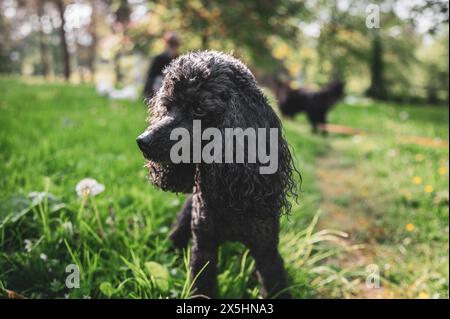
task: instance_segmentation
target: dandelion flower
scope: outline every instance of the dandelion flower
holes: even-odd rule
[[[83,202],[80,210],[81,212],[84,205],[84,201],[87,197],[91,196],[91,197],[95,196],[104,191],[105,187],[103,184],[98,183],[95,179],[89,178],[85,178],[79,182],[76,186],[76,191],[79,197],[82,197]],[[92,201],[92,206],[94,210],[97,221],[99,228],[100,233],[102,238],[104,237],[104,232],[100,215],[94,201]]]
[[[103,184],[99,183],[94,179],[90,178],[85,178],[80,181],[76,186],[76,190],[77,194],[79,197],[88,196],[95,196],[104,191],[105,190],[105,186]]]
[[[424,189],[424,190],[426,193],[430,193],[433,192],[433,186],[431,185],[426,185]]]
[[[416,154],[415,158],[417,162],[422,162],[424,160],[424,156],[421,154]]]
[[[408,223],[405,228],[406,228],[407,231],[410,232],[414,231],[415,227],[412,223]]]
[[[375,149],[375,145],[373,143],[370,142],[366,144],[365,143],[364,147],[366,151],[371,151]]]
[[[415,176],[412,181],[413,181],[414,184],[419,185],[422,183],[422,178],[419,176]]]
[[[446,175],[448,172],[447,168],[445,167],[440,167],[438,170],[439,175]]]

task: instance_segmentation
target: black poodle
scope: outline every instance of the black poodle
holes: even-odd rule
[[[305,112],[312,127],[313,132],[316,133],[320,130],[323,134],[327,134],[323,127],[327,122],[327,114],[333,105],[344,96],[344,83],[339,80],[330,83],[317,91],[312,91],[305,89],[299,89],[295,90],[289,87],[288,85],[279,83],[276,89],[276,94],[278,101],[280,110],[283,116],[292,118],[296,113]]]
[[[244,64],[229,55],[213,51],[203,51],[180,56],[165,69],[163,85],[150,102],[149,128],[136,140],[146,159],[152,182],[163,190],[191,193],[179,214],[170,236],[176,247],[185,248],[192,237],[191,262],[191,271],[193,279],[200,273],[194,284],[196,295],[215,297],[217,290],[217,255],[219,245],[226,241],[238,241],[248,247],[255,260],[256,270],[262,285],[263,297],[290,298],[283,261],[278,251],[279,216],[292,208],[287,196],[297,198],[297,183],[293,177],[297,173],[287,143],[282,134],[280,121],[257,85],[254,76]],[[228,128],[276,128],[278,132],[278,170],[272,174],[260,174],[261,161],[250,162],[246,156],[244,163],[186,163],[174,164],[169,155],[171,147],[178,141],[170,140],[171,130],[182,127],[192,133],[194,119],[202,120],[202,128],[213,127],[223,132]]]

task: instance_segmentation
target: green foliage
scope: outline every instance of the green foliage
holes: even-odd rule
[[[269,38],[275,36],[280,38],[290,43],[295,43],[297,36],[297,23],[298,19],[309,14],[302,1],[288,1],[284,0],[270,1],[239,1],[231,3],[225,1],[181,0],[169,0],[149,4],[150,14],[153,19],[148,23],[153,26],[150,34],[159,38],[165,30],[174,30],[180,32],[184,40],[183,47],[189,50],[208,49],[214,49],[234,52],[250,61],[256,66],[267,71],[273,69],[278,63],[272,55]],[[134,27],[130,32],[139,51],[144,49],[143,43],[151,44],[156,39],[152,37],[143,38],[142,33],[149,26],[144,24]]]
[[[75,6],[91,6],[93,14],[78,27],[67,26],[67,37],[75,40],[77,48],[67,60],[59,28],[47,22],[58,13],[57,6],[51,5],[62,1],[28,1],[18,1],[18,10],[14,9],[16,1],[1,2],[0,10],[0,73],[18,73],[38,75],[61,76],[69,65],[73,70],[70,80],[82,82],[108,78],[120,85],[136,80],[137,63],[164,50],[163,34],[167,31],[177,31],[181,36],[181,52],[205,49],[213,49],[232,53],[246,62],[261,80],[272,80],[274,76],[284,77],[295,86],[319,86],[336,77],[345,78],[347,91],[359,94],[366,92],[372,97],[399,102],[428,102],[432,104],[448,103],[448,1],[425,1],[409,6],[400,5],[392,0],[362,0],[340,1],[314,0],[235,1],[185,0],[132,1],[124,0],[80,1],[66,13],[70,17]],[[379,7],[380,29],[369,29],[366,24],[368,5]],[[30,21],[36,21],[30,30]],[[422,30],[427,23],[431,28]]]

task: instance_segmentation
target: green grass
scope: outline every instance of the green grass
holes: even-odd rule
[[[92,87],[24,80],[2,77],[0,84],[0,295],[10,289],[27,297],[86,298],[185,298],[192,295],[188,266],[189,253],[182,255],[172,251],[168,238],[169,228],[185,197],[159,191],[148,183],[142,157],[135,144],[134,139],[145,127],[146,111],[141,103],[110,101],[97,95]],[[329,115],[332,123],[367,129],[370,133],[359,137],[332,135],[326,139],[310,134],[303,115],[298,116],[295,122],[286,122],[285,129],[303,176],[301,199],[288,218],[283,218],[280,248],[288,270],[293,296],[300,298],[345,297],[371,297],[364,285],[367,275],[365,267],[369,264],[379,265],[382,287],[377,296],[409,298],[424,297],[448,297],[448,149],[401,143],[403,136],[423,136],[448,140],[448,109],[361,102],[340,105]],[[221,297],[258,297],[259,291],[252,259],[242,245],[230,243],[222,247],[219,254],[219,284]],[[104,192],[84,202],[76,196],[75,185],[85,177],[95,178],[106,187]],[[68,264],[76,264],[80,270],[80,288],[70,290],[65,284]],[[363,263],[352,262],[356,252]],[[420,176],[421,184],[412,183],[415,176]]]

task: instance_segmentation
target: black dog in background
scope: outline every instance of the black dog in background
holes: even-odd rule
[[[276,88],[276,94],[278,101],[280,110],[283,116],[292,117],[296,114],[301,112],[305,112],[312,127],[313,132],[316,133],[320,130],[324,135],[326,132],[322,126],[327,123],[327,114],[333,105],[344,96],[344,83],[341,81],[334,81],[316,91],[312,91],[305,89],[291,89],[287,84],[278,84]]]
[[[194,284],[195,294],[214,298],[217,291],[217,257],[219,245],[226,241],[238,241],[247,246],[255,260],[256,271],[261,282],[263,296],[286,298],[290,297],[283,261],[278,251],[279,219],[281,214],[289,212],[291,205],[287,196],[297,197],[297,181],[293,178],[296,172],[288,145],[282,134],[281,122],[269,104],[248,68],[237,59],[219,52],[207,51],[183,55],[171,63],[164,71],[163,85],[150,102],[151,114],[146,132],[139,136],[137,141],[146,159],[152,182],[163,190],[191,193],[178,216],[171,234],[171,239],[176,247],[185,248],[192,237],[191,260],[190,264],[192,277],[199,275]],[[170,139],[171,130],[183,127],[192,135],[194,118],[202,121],[202,128],[215,127],[225,136],[225,128],[278,128],[278,170],[272,174],[260,174],[261,162],[227,163],[222,159],[222,163],[175,164],[170,161],[170,149],[177,142]]]

